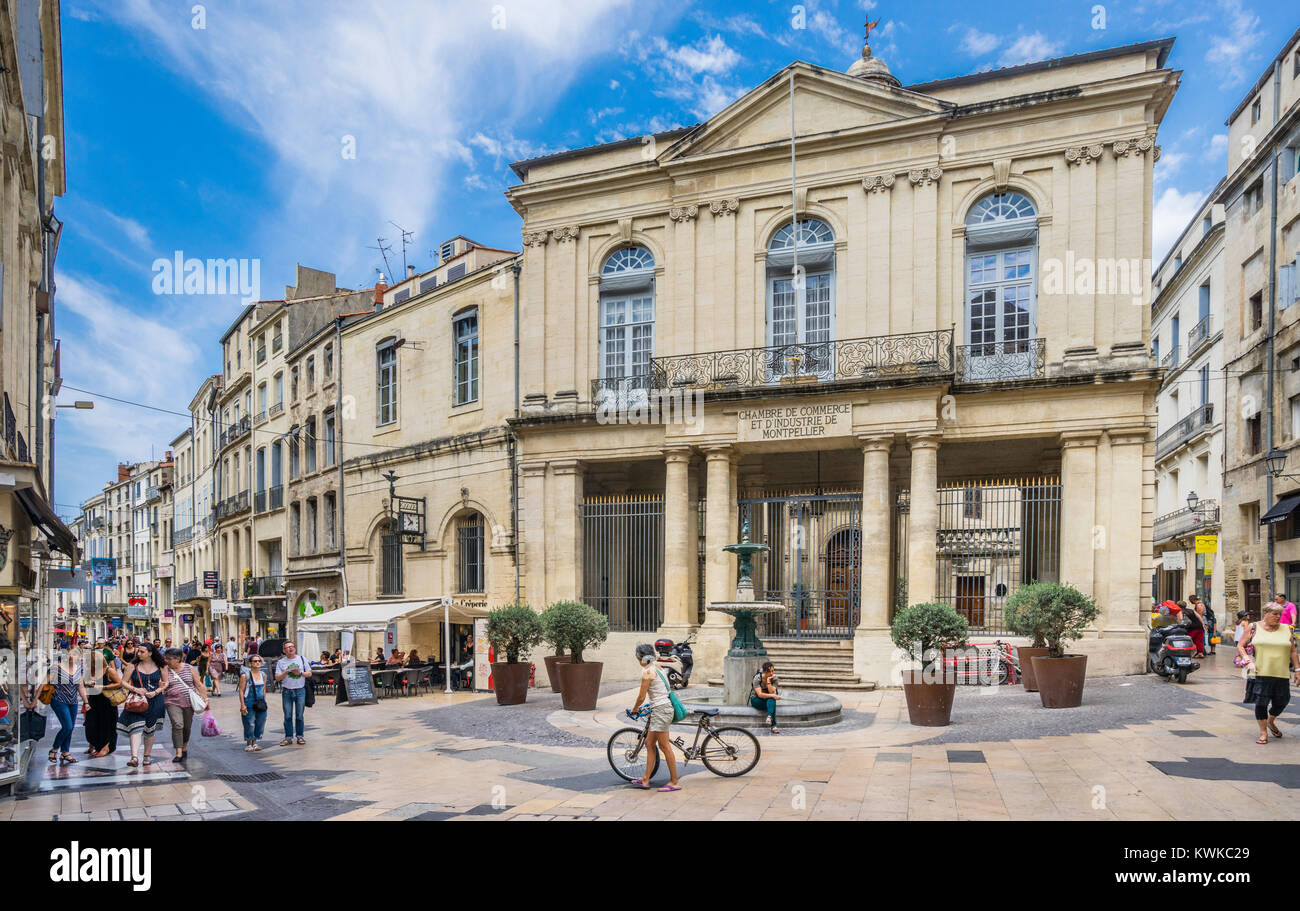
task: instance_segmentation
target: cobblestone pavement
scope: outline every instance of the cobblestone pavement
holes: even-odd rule
[[[1219,652],[1184,687],[1149,676],[1089,680],[1080,710],[1045,710],[1018,686],[992,692],[960,687],[951,728],[912,728],[899,690],[849,695],[844,703],[854,723],[779,735],[759,734],[763,752],[758,768],[737,780],[713,776],[696,763],[685,766],[682,791],[668,794],[629,788],[610,771],[604,745],[632,697],[631,684],[605,684],[596,712],[569,713],[549,691],[531,690],[526,706],[498,708],[492,696],[430,694],[386,700],[378,705],[341,708],[324,695],[308,713],[307,746],[280,747],[279,699],[273,693],[263,753],[243,753],[236,700],[228,696],[213,702],[224,736],[191,741],[191,760],[179,771],[170,762],[170,739],[159,738],[150,777],[116,763],[86,760],[61,778],[38,749],[23,798],[0,801],[0,821],[35,819],[541,819],[1300,819],[1300,729],[1294,707],[1283,720],[1284,739],[1256,746],[1253,715],[1227,653]],[[73,749],[85,749],[79,728]]]

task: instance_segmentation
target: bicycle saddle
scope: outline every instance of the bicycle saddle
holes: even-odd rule
[[[719,714],[719,709],[715,708],[699,708],[693,710],[695,713],[713,718]]]

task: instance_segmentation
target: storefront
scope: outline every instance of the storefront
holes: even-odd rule
[[[24,681],[24,676],[20,670],[20,656],[29,653],[38,635],[35,599],[0,595],[0,795],[7,793],[22,776],[26,766],[25,750],[30,749],[30,743],[24,745],[21,727],[22,699],[19,690]]]

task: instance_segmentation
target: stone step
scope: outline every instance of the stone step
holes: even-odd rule
[[[796,683],[790,680],[788,688],[818,691],[822,690],[831,691],[873,691],[876,687],[875,682],[861,682],[858,678],[854,677],[849,679],[809,679]],[[707,680],[709,686],[723,686],[723,680],[720,678]]]

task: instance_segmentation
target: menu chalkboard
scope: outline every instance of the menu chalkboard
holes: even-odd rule
[[[369,663],[349,662],[343,666],[341,675],[342,679],[343,697],[340,702],[346,705],[377,704],[377,698],[374,691]]]

